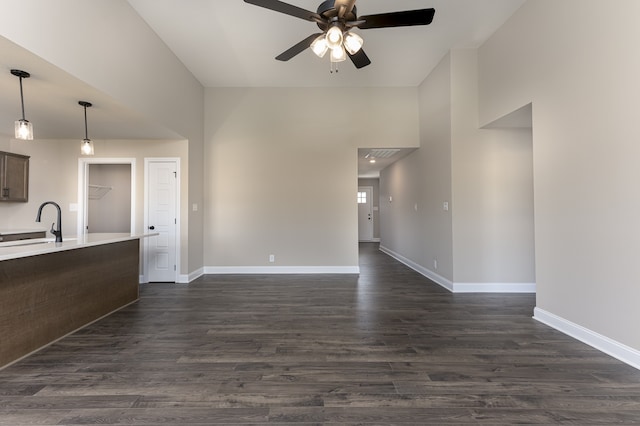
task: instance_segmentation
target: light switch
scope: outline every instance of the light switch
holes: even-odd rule
[[[198,211],[198,204],[196,203],[195,202],[192,206],[192,210],[195,212],[196,211]]]
[[[72,212],[77,212],[78,210],[78,204],[76,203],[70,203],[69,206],[69,211]]]

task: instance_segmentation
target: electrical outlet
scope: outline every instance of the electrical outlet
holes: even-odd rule
[[[275,261],[275,255],[271,254],[269,256],[269,261],[270,263],[274,263]]]
[[[448,211],[449,209],[449,204],[446,200],[444,203],[443,201],[443,209],[444,211]]]

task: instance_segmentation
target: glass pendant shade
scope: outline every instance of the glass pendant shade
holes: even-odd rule
[[[338,26],[333,26],[327,31],[326,36],[326,42],[329,48],[334,49],[338,48],[338,47],[342,46],[343,36],[342,30]]]
[[[340,46],[339,47],[332,49],[331,50],[330,60],[334,63],[339,62],[345,61],[347,57],[344,47]]]
[[[15,120],[15,138],[22,140],[33,140],[33,128],[32,123],[25,119]]]
[[[348,52],[352,55],[356,53],[362,48],[363,44],[363,39],[358,34],[347,32],[344,38],[344,46]]]
[[[84,139],[81,144],[81,153],[84,155],[94,155],[94,147],[92,141],[89,139]]]
[[[324,34],[315,39],[310,46],[312,50],[318,57],[323,58],[327,52],[329,48],[326,41],[325,36]]]
[[[78,104],[84,107],[84,115],[85,133],[85,137],[81,143],[81,155],[94,155],[94,147],[92,141],[88,137],[87,114],[87,108],[92,106],[91,102],[83,101],[79,101]]]

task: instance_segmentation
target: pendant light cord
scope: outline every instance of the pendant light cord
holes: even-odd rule
[[[24,100],[23,93],[23,86],[22,82],[23,78],[22,76],[19,76],[20,87],[21,103],[22,115],[22,119],[23,121],[26,120],[25,117]]]
[[[88,136],[87,116],[87,105],[84,105],[84,112],[85,130],[85,140],[89,139]]]

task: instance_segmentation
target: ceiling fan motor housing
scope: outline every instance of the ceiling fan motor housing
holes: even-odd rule
[[[341,18],[339,18],[339,10],[335,6],[335,0],[326,0],[320,4],[316,12],[327,21],[324,23],[318,22],[317,24],[320,29],[324,31],[328,29],[329,24],[335,22],[340,22],[344,25],[345,22],[349,21],[353,21],[357,20],[357,9],[355,5],[353,7],[351,11],[347,13]]]

